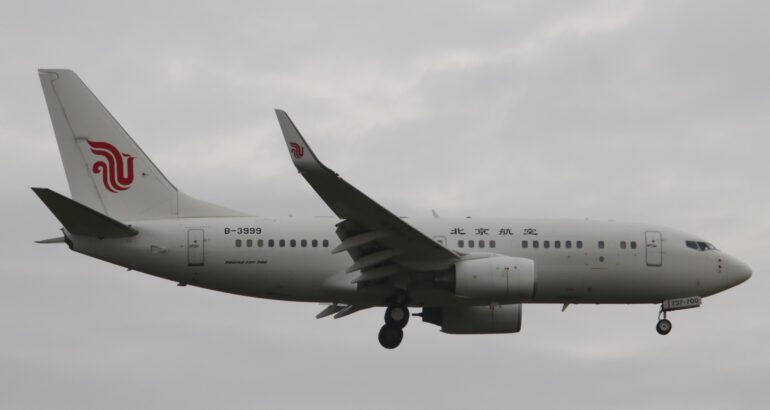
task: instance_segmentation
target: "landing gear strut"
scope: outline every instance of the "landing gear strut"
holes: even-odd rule
[[[671,322],[667,319],[666,310],[665,311],[662,305],[659,314],[659,320],[656,326],[657,332],[661,335],[667,335],[671,331],[672,327]]]
[[[378,337],[380,344],[387,349],[393,349],[399,346],[403,338],[403,329],[408,323],[410,314],[407,305],[408,298],[405,293],[400,293],[393,298],[391,303],[386,309],[384,317],[385,324],[380,330]]]

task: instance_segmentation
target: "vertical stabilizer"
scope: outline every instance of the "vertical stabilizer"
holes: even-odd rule
[[[195,216],[242,216],[243,214],[197,200],[179,193],[102,104],[73,71],[61,69],[40,69],[39,75],[73,199],[78,202],[113,218],[123,220],[154,219]]]

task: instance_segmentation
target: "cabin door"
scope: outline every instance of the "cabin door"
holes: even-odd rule
[[[188,229],[188,266],[200,266],[204,265],[204,229]]]
[[[649,231],[645,233],[646,239],[646,261],[648,266],[662,266],[662,233],[655,231]]]

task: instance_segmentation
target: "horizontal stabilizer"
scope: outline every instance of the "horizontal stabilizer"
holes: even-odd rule
[[[94,210],[73,200],[46,188],[32,188],[32,189],[68,231],[73,234],[102,238],[117,238],[134,236],[138,233],[135,229]]]
[[[61,236],[63,237],[58,237],[42,240],[35,241],[36,243],[41,244],[48,244],[61,243],[65,243],[65,237]]]

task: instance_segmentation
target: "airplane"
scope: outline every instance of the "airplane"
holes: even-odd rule
[[[73,251],[137,271],[176,282],[180,286],[193,286],[250,297],[325,304],[318,317],[341,318],[367,308],[384,307],[384,321],[377,338],[387,350],[399,346],[411,315],[449,334],[517,333],[522,327],[522,304],[560,304],[564,310],[571,304],[660,304],[656,332],[667,335],[672,327],[667,312],[701,306],[703,299],[746,281],[753,275],[749,266],[698,236],[662,226],[608,221],[486,218],[418,218],[399,217],[357,189],[321,162],[286,113],[275,110],[291,161],[302,176],[329,207],[337,218],[264,218],[237,211],[187,196],[170,182],[73,71],[64,69],[39,69],[39,75],[72,198],[46,188],[32,188],[61,224],[63,235],[39,243],[66,243]]]

